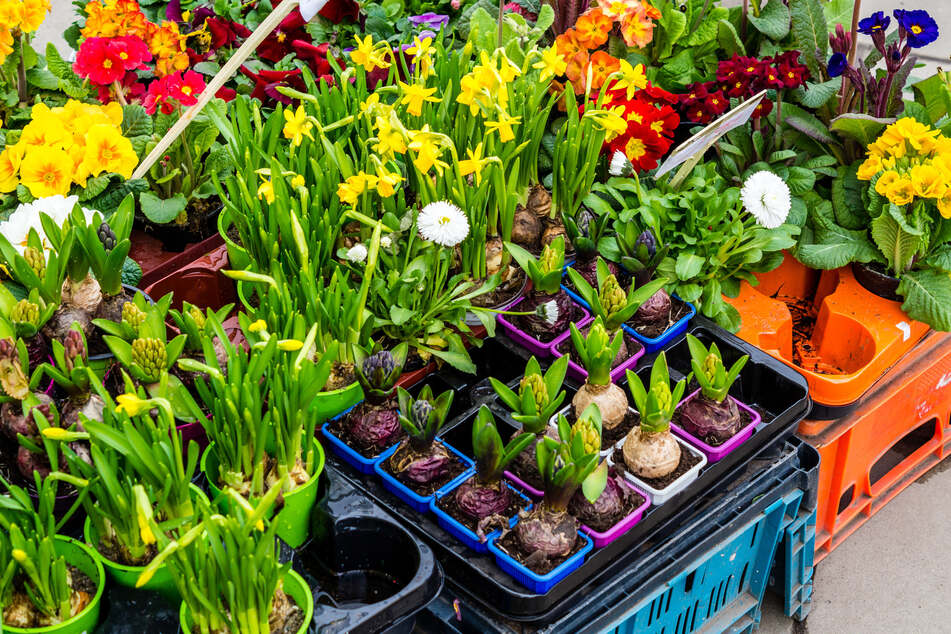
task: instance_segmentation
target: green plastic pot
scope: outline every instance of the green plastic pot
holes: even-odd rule
[[[286,594],[293,599],[296,604],[304,610],[304,620],[301,627],[297,630],[297,634],[304,634],[308,629],[313,617],[314,605],[313,595],[306,581],[295,571],[290,570],[285,577],[283,587]],[[191,634],[192,628],[189,609],[183,601],[180,608],[180,623],[184,634]]]
[[[64,557],[67,563],[74,566],[96,583],[96,592],[89,604],[80,612],[71,618],[58,624],[39,628],[17,628],[4,625],[0,625],[0,631],[6,632],[28,634],[83,634],[94,631],[99,621],[100,606],[105,584],[105,572],[102,565],[92,549],[77,540],[57,534],[54,541],[54,548],[56,553]]]
[[[87,515],[84,522],[84,539],[104,568],[109,577],[119,585],[124,587],[135,588],[136,583],[145,567],[124,565],[114,562],[103,555],[98,551],[99,535]],[[144,590],[155,591],[172,601],[179,601],[181,597],[167,564],[162,564],[156,571],[151,579],[139,589]],[[207,498],[202,490],[192,483],[190,489],[195,497]]]
[[[314,437],[313,442],[316,452],[316,459],[314,472],[308,482],[285,495],[283,507],[273,520],[278,523],[277,535],[293,548],[298,548],[306,542],[310,534],[311,515],[317,499],[319,480],[325,464],[325,454],[319,442]],[[232,504],[227,499],[220,496],[222,490],[217,486],[219,462],[214,450],[214,443],[211,443],[202,456],[201,467],[206,476],[209,488],[216,503],[223,512],[230,512]],[[257,498],[250,498],[250,504],[257,505]]]
[[[348,386],[335,390],[320,392],[316,395],[312,409],[319,423],[327,421],[350,408],[365,398],[360,382],[355,382]]]
[[[251,264],[251,259],[246,249],[239,245],[229,238],[228,231],[234,223],[229,211],[227,207],[224,207],[218,216],[217,221],[218,231],[225,243],[229,258],[229,265],[232,270],[244,270]]]

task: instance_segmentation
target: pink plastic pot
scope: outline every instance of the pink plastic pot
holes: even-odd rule
[[[530,495],[531,497],[539,499],[544,496],[544,491],[535,488],[516,476],[514,473],[507,470],[503,472],[505,477],[514,484]]]
[[[545,343],[519,328],[503,314],[499,314],[496,321],[502,326],[509,338],[519,345],[523,347],[539,358],[547,358],[552,356],[552,348],[554,343],[571,331],[560,332],[551,342]],[[576,302],[575,304],[582,312],[582,316],[575,324],[587,323],[590,318],[590,313]],[[517,313],[519,304],[526,298],[521,297],[508,308]]]
[[[751,418],[751,422],[741,429],[732,437],[720,445],[715,447],[704,442],[677,425],[672,423],[671,428],[674,434],[685,440],[705,454],[710,463],[718,461],[735,449],[752,435],[756,427],[761,421],[761,416],[754,410],[731,396],[727,396],[735,402],[738,408],[748,413]],[[700,388],[685,398],[678,404],[678,408],[682,407],[685,403],[700,393]]]
[[[650,496],[646,493],[625,480],[621,478],[621,485],[628,487],[640,495],[645,501],[631,513],[605,532],[598,532],[582,523],[580,530],[590,536],[594,543],[594,548],[601,548],[606,546],[619,538],[623,535],[641,520],[643,514],[650,505]]]

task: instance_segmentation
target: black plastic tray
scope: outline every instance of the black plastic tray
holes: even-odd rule
[[[716,549],[723,539],[756,517],[777,500],[797,489],[804,491],[800,512],[814,510],[818,485],[819,454],[815,449],[794,436],[782,446],[770,446],[735,472],[733,479],[710,492],[694,510],[662,543],[650,538],[637,545],[625,559],[630,565],[586,588],[577,601],[567,601],[555,611],[548,622],[531,626],[511,620],[490,606],[483,605],[465,589],[449,584],[440,597],[418,616],[416,633],[425,634],[436,632],[450,632],[460,634],[498,632],[606,632],[658,588],[683,572],[683,564]]]
[[[315,598],[314,615],[308,633],[385,632],[393,634],[412,631],[416,614],[438,596],[443,587],[442,571],[428,545],[394,521],[392,517],[332,470],[327,470],[321,485],[320,499],[312,517],[312,540],[296,550],[285,548],[281,556],[286,560],[293,560],[295,569],[308,581]],[[138,634],[145,632],[160,634],[179,633],[179,603],[171,604],[156,593],[124,588],[110,582],[103,597],[102,614],[96,632],[103,634]],[[336,569],[337,564],[349,563],[357,574],[356,584],[361,583],[361,561],[342,562],[347,557],[373,557],[368,563],[377,567],[389,557],[394,579],[402,574],[402,588],[386,598],[376,602],[335,607],[328,594],[322,590],[327,584],[311,574],[317,570],[316,560],[337,559],[328,564]]]
[[[630,559],[636,545],[650,539],[665,540],[702,502],[704,493],[721,484],[731,482],[753,457],[771,447],[779,450],[808,412],[811,404],[805,379],[792,369],[699,316],[693,320],[688,331],[707,343],[715,340],[727,364],[744,354],[749,354],[751,358],[731,392],[733,396],[759,411],[765,418],[750,438],[723,459],[704,468],[697,480],[662,506],[649,508],[636,526],[615,542],[590,554],[582,566],[544,595],[534,594],[499,569],[491,556],[474,553],[440,528],[432,515],[417,513],[387,491],[376,477],[362,475],[330,455],[327,460],[382,506],[414,528],[433,547],[453,587],[470,590],[477,601],[514,620],[529,622],[545,621],[565,605],[579,602],[592,586],[638,559]],[[517,380],[529,355],[503,337],[487,341],[476,360],[481,372],[501,368],[508,372],[499,379]],[[443,432],[449,443],[464,453],[471,450],[468,423],[483,401],[499,414],[503,410],[491,393],[480,392],[469,410],[450,422]],[[684,336],[670,344],[666,356],[676,379],[689,372],[689,355]],[[437,385],[456,380],[453,372],[445,372],[427,379],[438,392]],[[652,364],[655,355],[648,355],[640,360],[636,371],[642,372]],[[484,379],[470,379],[472,386],[487,383]]]

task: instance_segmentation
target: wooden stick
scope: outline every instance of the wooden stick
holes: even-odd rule
[[[298,5],[301,0],[284,0],[267,17],[232,56],[207,85],[195,105],[189,108],[169,130],[152,151],[137,168],[132,175],[132,179],[143,178],[206,105],[213,99],[217,92],[233,75],[244,62],[274,30]]]

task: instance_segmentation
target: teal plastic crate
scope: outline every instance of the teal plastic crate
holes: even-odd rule
[[[784,598],[784,614],[799,621],[804,621],[810,612],[813,590],[813,581],[816,529],[816,510],[809,513],[801,513],[798,519],[786,527],[782,543],[777,554],[768,589]]]

